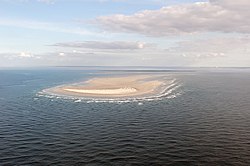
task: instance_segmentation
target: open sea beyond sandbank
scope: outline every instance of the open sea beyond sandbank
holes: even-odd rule
[[[168,70],[162,69],[142,71],[138,70],[113,70],[62,68],[52,68],[54,69],[0,70],[0,165],[133,165],[225,165],[246,166],[250,165],[250,69],[212,69]],[[147,98],[109,99],[78,98],[65,96],[59,96],[43,93],[44,89],[56,86],[84,81],[99,76],[131,75],[138,74],[165,74],[164,79],[172,82],[161,95],[151,96]]]

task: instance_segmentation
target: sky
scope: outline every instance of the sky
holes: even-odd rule
[[[174,67],[250,67],[250,0],[187,0],[0,0],[0,67],[31,67],[54,66],[151,66]]]

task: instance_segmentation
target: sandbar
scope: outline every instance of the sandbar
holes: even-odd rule
[[[149,75],[133,75],[129,76],[122,76],[102,77],[94,78],[78,84],[66,85],[59,86],[48,89],[46,90],[49,92],[55,94],[67,96],[86,97],[113,97],[111,98],[118,97],[130,97],[148,95],[156,93],[159,91],[159,87],[161,87],[164,83],[163,81],[159,80],[159,77],[157,77]]]

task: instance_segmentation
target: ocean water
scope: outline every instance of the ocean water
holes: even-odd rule
[[[120,166],[127,165],[223,165],[250,166],[250,71],[242,69],[220,70],[160,71],[169,80],[173,80],[172,86],[168,87],[163,95],[145,99],[115,100],[108,100],[104,101],[89,99],[65,98],[41,93],[43,89],[59,85],[86,80],[93,77],[127,73],[129,71],[105,72],[97,70],[65,69],[28,69],[26,70],[0,70],[0,165],[105,165],[116,165]],[[138,71],[131,71],[130,74],[138,73]],[[146,71],[153,73],[158,74],[154,71]]]

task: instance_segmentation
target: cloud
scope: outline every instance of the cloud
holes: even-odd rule
[[[54,4],[55,2],[55,0],[36,0],[39,2],[49,4]]]
[[[242,35],[238,36],[226,36],[224,35],[219,37],[214,37],[203,39],[189,40],[183,41],[176,43],[176,46],[172,47],[167,50],[168,52],[173,54],[173,55],[182,57],[182,60],[178,60],[184,62],[186,61],[193,66],[245,66],[249,66],[250,42],[250,37]]]
[[[132,50],[143,49],[154,46],[151,44],[146,43],[142,42],[138,42],[120,41],[107,42],[97,41],[85,41],[83,42],[75,42],[57,43],[52,45],[52,46],[63,47],[76,48],[93,49],[98,49],[122,50],[128,50],[126,49]]]
[[[186,52],[203,53],[211,53],[215,52],[220,53],[218,52],[228,53],[237,52],[242,53],[246,53],[249,51],[250,47],[250,37],[246,36],[228,37],[223,36],[225,37],[215,37],[208,39],[190,40],[178,42],[176,47],[169,48],[171,49],[169,50],[183,52],[188,53]]]
[[[56,47],[54,51],[41,53],[42,54],[34,54],[27,51],[15,53],[3,54],[0,53],[0,66],[22,65],[31,66],[38,65],[43,66],[64,65],[68,65],[72,66],[77,65],[81,66],[86,65],[127,65],[160,66],[208,66],[212,67],[217,66],[249,66],[250,42],[250,37],[244,36],[233,36],[229,37],[224,35],[219,37],[213,37],[201,39],[195,39],[177,42],[175,46],[170,46],[165,49],[156,48],[154,47],[146,49],[105,49],[97,47],[86,48],[78,47],[66,47],[62,46]],[[108,48],[114,48],[113,46]]]
[[[234,32],[241,33],[250,33],[250,10],[245,10],[250,8],[250,2],[247,0],[211,0],[208,2],[198,2],[190,4],[181,4],[173,6],[162,7],[161,9],[157,10],[146,10],[136,13],[132,15],[127,15],[119,14],[107,16],[101,16],[95,19],[95,23],[106,30],[110,31],[119,32],[124,32],[137,33],[149,36],[164,36],[182,34],[186,34],[200,32],[217,32],[230,33]]]
[[[218,58],[222,58],[226,57],[225,53],[221,52],[205,52],[203,53],[185,53],[181,54],[182,57],[192,59],[198,60],[199,59],[205,59]]]
[[[14,52],[12,53],[0,53],[0,56],[3,56],[4,58],[11,59],[41,59],[41,57],[37,55],[32,54],[34,53],[28,52],[24,52],[16,53],[18,52]]]
[[[25,52],[21,52],[21,53],[17,55],[18,57],[25,58],[33,58],[35,56],[30,53]]]
[[[211,4],[221,6],[224,8],[226,8],[232,10],[241,10],[245,9],[249,10],[249,0],[210,0]]]

